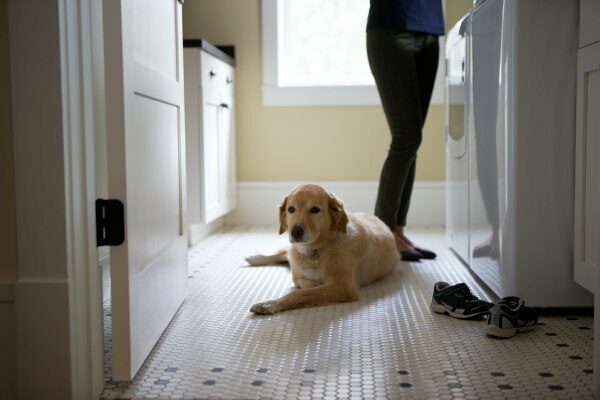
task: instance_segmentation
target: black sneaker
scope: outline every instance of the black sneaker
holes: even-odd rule
[[[465,319],[471,319],[480,318],[487,314],[491,303],[479,299],[473,295],[468,287],[465,283],[461,283],[451,286],[445,282],[437,282],[434,286],[433,295],[430,307],[432,311],[440,314],[449,315],[456,318]]]
[[[516,297],[506,297],[493,303],[488,313],[487,320],[487,324],[485,328],[485,333],[489,335],[502,338],[506,338],[514,336],[518,332],[524,332],[533,330],[537,326],[538,318],[538,314],[533,308],[525,307],[523,299]]]

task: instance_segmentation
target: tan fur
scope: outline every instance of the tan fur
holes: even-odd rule
[[[318,185],[305,185],[297,188],[284,198],[279,208],[280,234],[288,231],[291,247],[272,255],[255,255],[246,259],[250,265],[262,265],[289,261],[292,273],[292,281],[297,289],[281,298],[256,304],[251,307],[251,311],[256,314],[270,314],[302,307],[357,300],[359,296],[359,287],[385,277],[394,270],[399,260],[393,234],[386,225],[375,216],[364,213],[350,213],[345,211],[342,203]],[[302,227],[304,231],[303,242],[297,242],[292,239],[291,229],[296,226]],[[319,213],[310,213],[314,207],[319,209]],[[292,206],[294,213],[290,212]]]

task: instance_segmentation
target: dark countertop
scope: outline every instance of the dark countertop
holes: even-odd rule
[[[235,55],[235,47],[231,45],[217,46],[210,43],[204,39],[183,39],[183,48],[194,47],[199,48],[203,50],[228,64],[234,67],[236,66]]]

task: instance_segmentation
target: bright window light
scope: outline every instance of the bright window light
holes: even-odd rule
[[[279,59],[279,85],[284,86],[350,86],[375,85],[368,63],[366,51],[366,25],[369,7],[369,0],[281,0],[279,11],[280,48]]]

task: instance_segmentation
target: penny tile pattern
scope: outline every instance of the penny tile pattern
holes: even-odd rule
[[[281,266],[247,267],[244,256],[274,248],[284,242],[273,227],[226,227],[189,250],[190,292],[182,306],[132,382],[114,382],[111,376],[111,327],[110,302],[105,303],[105,386],[103,398],[116,399],[402,399],[592,399],[592,352],[593,322],[590,316],[543,316],[535,330],[504,340],[488,337],[483,333],[484,321],[466,321],[431,313],[429,307],[433,283],[441,280],[452,283],[466,282],[477,296],[490,300],[484,290],[448,249],[442,230],[424,229],[410,231],[417,242],[438,252],[438,260],[399,264],[391,276],[361,289],[359,301],[291,311],[271,316],[253,316],[248,311],[252,304],[285,294],[291,286],[289,269]]]

